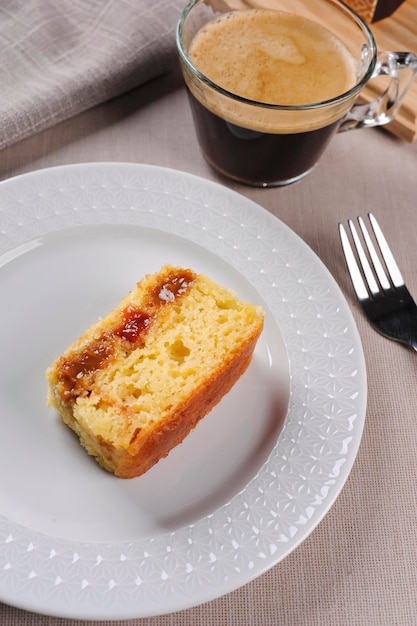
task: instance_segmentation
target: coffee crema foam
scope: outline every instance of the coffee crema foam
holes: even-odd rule
[[[228,92],[260,104],[288,106],[300,106],[318,103],[336,98],[350,90],[357,83],[357,63],[342,41],[321,25],[303,16],[265,9],[255,9],[226,13],[206,24],[195,36],[190,45],[189,56],[195,67],[215,84]],[[259,108],[251,114],[235,101],[226,102],[224,96],[216,99],[213,93],[193,90],[193,85],[188,82],[188,86],[197,98],[215,113],[229,117],[231,122],[248,124],[255,128],[267,128],[271,131],[274,124],[270,114],[265,113],[264,122]],[[311,114],[311,126],[319,126],[342,116],[344,112],[339,108],[331,113]],[[303,124],[309,123],[306,117]]]
[[[245,98],[262,103],[281,105],[303,105],[329,100],[349,90],[356,83],[356,63],[342,42],[320,24],[298,15],[268,10],[249,10],[228,13],[210,22],[198,32],[191,45],[189,55],[195,66],[213,82],[228,91]]]

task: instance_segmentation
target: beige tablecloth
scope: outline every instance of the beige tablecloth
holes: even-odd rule
[[[220,180],[204,161],[196,143],[186,97],[180,77],[174,71],[118,98],[90,110],[3,150],[1,154],[1,179],[38,169],[62,164],[97,161],[123,161],[155,164],[185,171],[220,182],[257,202],[293,229],[319,256],[339,283],[353,312],[361,336],[368,369],[369,398],[363,440],[351,474],[331,510],[307,539],[285,559],[263,575],[234,592],[198,607],[159,617],[117,622],[122,626],[348,626],[411,626],[417,623],[417,354],[380,336],[368,325],[354,298],[341,252],[337,230],[338,222],[372,210],[378,217],[386,233],[412,293],[417,297],[417,206],[417,144],[407,144],[381,130],[361,130],[337,136],[313,173],[295,185],[280,189],[251,189]],[[48,617],[0,604],[0,623],[4,626],[76,626],[110,623]]]

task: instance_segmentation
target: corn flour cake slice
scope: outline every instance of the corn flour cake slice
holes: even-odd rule
[[[113,311],[93,325],[47,368],[48,403],[57,409],[65,423],[76,432],[81,443],[103,468],[122,478],[130,478],[143,474],[185,438],[201,419],[221,400],[248,367],[258,338],[263,328],[264,315],[260,307],[240,300],[234,293],[205,276],[191,270],[166,265],[158,273],[145,276]]]

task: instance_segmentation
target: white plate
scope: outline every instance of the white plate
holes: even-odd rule
[[[0,504],[0,600],[26,609],[52,615],[84,619],[124,619],[168,613],[202,603],[238,588],[282,560],[311,533],[337,497],[352,467],[361,438],[366,408],[366,372],[360,340],[350,311],[336,283],[318,258],[289,228],[253,202],[221,186],[184,173],[145,165],[110,163],[67,166],[35,172],[0,183],[0,290],[1,296],[0,359],[1,375]],[[190,266],[235,289],[240,296],[265,306],[266,324],[249,369],[234,388],[186,440],[144,476],[127,482],[101,471],[45,402],[46,387],[44,376],[46,365],[99,316],[107,313],[144,273],[157,269],[166,262]]]

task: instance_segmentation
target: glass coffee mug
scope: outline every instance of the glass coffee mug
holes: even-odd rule
[[[414,53],[377,52],[374,38],[367,24],[345,4],[336,0],[194,0],[184,8],[177,27],[177,46],[199,143],[207,162],[222,175],[245,184],[260,186],[286,185],[299,180],[312,170],[334,133],[360,127],[380,126],[392,120],[417,71],[417,57]],[[379,97],[368,104],[356,104],[357,97],[370,79],[385,75],[387,84]]]

